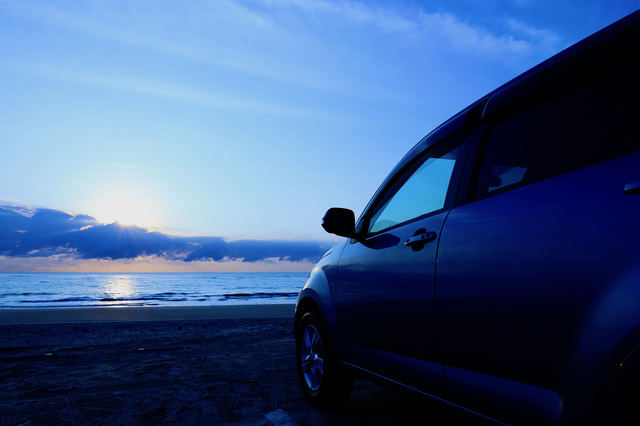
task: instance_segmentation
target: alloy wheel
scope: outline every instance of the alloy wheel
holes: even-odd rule
[[[313,392],[317,391],[320,387],[323,378],[324,366],[322,341],[319,333],[315,326],[311,325],[307,325],[303,332],[301,346],[302,369],[307,386]]]

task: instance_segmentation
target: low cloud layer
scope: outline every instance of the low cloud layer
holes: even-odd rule
[[[28,209],[7,205],[0,205],[0,256],[19,258],[36,258],[56,256],[79,259],[122,260],[155,257],[166,260],[187,262],[200,261],[224,262],[229,261],[254,262],[287,261],[291,262],[318,261],[327,248],[314,241],[246,240],[227,241],[221,237],[177,237],[134,226],[125,226],[118,223],[104,224],[87,215],[76,215],[54,209]]]

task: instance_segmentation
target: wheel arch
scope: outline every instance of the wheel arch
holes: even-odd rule
[[[612,424],[618,424],[625,408],[625,400],[628,395],[640,385],[640,340],[636,345],[626,356],[620,363],[612,380],[607,393],[604,410],[603,422],[605,425]]]
[[[307,281],[298,296],[294,320],[294,331],[297,335],[298,327],[303,316],[309,309],[316,309],[321,321],[327,332],[328,338],[332,341],[334,336],[335,312],[335,297],[338,263],[339,257],[344,247],[344,243],[331,249],[319,263],[312,270]]]
[[[587,421],[584,403],[591,407],[590,416],[599,416],[603,425],[616,424],[624,398],[640,375],[640,265],[635,265],[614,279],[594,300],[585,317],[574,349],[574,353],[567,364],[569,373],[567,378],[573,378],[571,386],[565,389],[564,417],[569,423]]]
[[[298,333],[298,329],[303,316],[307,312],[311,310],[315,310],[320,317],[321,321],[326,324],[326,322],[323,317],[320,309],[316,301],[311,297],[304,297],[299,300],[296,308],[294,320],[294,332],[297,337]]]

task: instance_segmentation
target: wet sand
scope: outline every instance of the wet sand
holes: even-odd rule
[[[0,425],[40,424],[226,424],[284,425],[445,424],[458,424],[457,420],[422,398],[381,388],[368,382],[357,381],[352,397],[344,409],[334,412],[313,410],[302,397],[296,375],[293,324],[293,305],[258,305],[254,306],[202,308],[127,308],[0,311]]]
[[[124,322],[178,320],[262,318],[292,318],[296,307],[292,304],[263,304],[261,305],[236,305],[189,307],[114,307],[68,308],[14,309],[0,309],[0,325],[9,324],[64,323],[75,322],[102,322],[109,321]]]

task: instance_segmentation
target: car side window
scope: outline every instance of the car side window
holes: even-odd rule
[[[388,193],[373,210],[368,229],[369,233],[377,233],[418,217],[443,209],[449,183],[459,149],[459,145],[446,144],[439,149],[433,150],[407,171],[401,177],[388,191]]]
[[[489,136],[485,140],[480,165],[476,171],[475,184],[471,190],[471,196],[481,196],[488,193],[541,180],[634,151],[640,149],[638,110],[640,68],[637,61],[606,75],[600,76],[561,95],[551,99],[542,95],[543,101],[527,108],[516,108],[516,113],[489,124]]]

